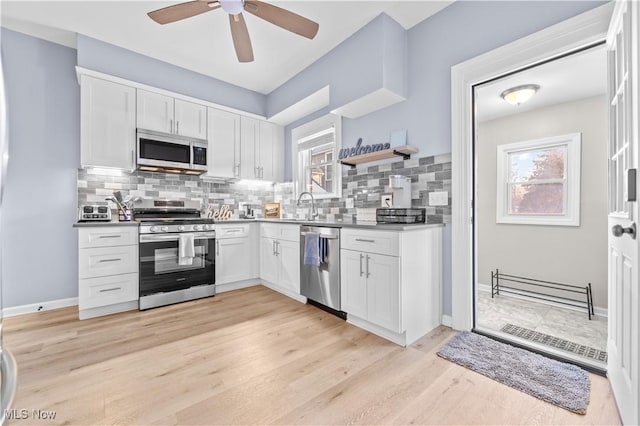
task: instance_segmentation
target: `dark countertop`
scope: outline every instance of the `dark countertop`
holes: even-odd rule
[[[438,227],[445,226],[442,224],[428,224],[424,223],[416,224],[380,224],[372,222],[353,222],[331,221],[323,221],[321,220],[311,221],[291,219],[272,219],[259,218],[255,219],[233,219],[213,222],[217,225],[247,223],[267,223],[288,224],[340,228],[354,228],[374,230],[404,231]],[[113,221],[109,222],[90,222],[74,223],[73,228],[92,227],[125,226],[139,226],[140,222],[134,221],[126,222]]]
[[[140,222],[136,221],[132,221],[124,222],[126,221],[119,222],[121,221],[113,221],[108,222],[78,222],[72,225],[74,228],[93,227],[98,227],[121,226],[139,226]]]
[[[401,231],[414,230],[445,226],[442,224],[428,224],[424,223],[414,224],[380,224],[373,222],[353,222],[333,221],[319,220],[313,221],[290,219],[270,219],[260,218],[258,219],[234,219],[216,222],[216,224],[257,222],[262,223],[269,223],[290,224],[310,226],[330,227],[339,228],[357,228],[373,230],[382,230]]]

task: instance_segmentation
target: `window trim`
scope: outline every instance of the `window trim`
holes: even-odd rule
[[[332,162],[334,166],[335,182],[336,193],[323,194],[315,193],[313,195],[315,199],[342,198],[342,165],[338,161],[338,153],[342,146],[342,133],[341,129],[342,121],[342,117],[334,114],[328,114],[319,118],[306,123],[291,130],[292,176],[294,195],[297,199],[301,191],[299,178],[300,172],[298,168],[299,146],[298,141],[320,132],[332,126],[335,128],[335,150]]]
[[[568,134],[501,145],[497,146],[497,172],[496,211],[496,223],[503,224],[541,225],[560,226],[580,226],[580,207],[581,189],[580,185],[581,175],[581,133]],[[527,151],[537,149],[546,149],[559,146],[566,146],[566,152],[564,198],[564,214],[510,214],[509,209],[511,196],[510,189],[513,183],[508,178],[510,166],[509,161],[509,155],[519,151]]]

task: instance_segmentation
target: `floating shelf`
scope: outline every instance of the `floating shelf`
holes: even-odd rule
[[[387,149],[349,157],[339,161],[344,165],[354,167],[358,164],[392,158],[396,156],[402,157],[406,159],[410,158],[410,155],[418,152],[418,148],[408,145],[404,145]]]

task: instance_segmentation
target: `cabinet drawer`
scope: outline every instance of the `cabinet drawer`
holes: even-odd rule
[[[283,240],[295,242],[299,242],[300,236],[300,229],[299,225],[287,224],[261,224],[261,237],[267,238],[271,238],[279,240]]]
[[[360,230],[343,228],[341,235],[341,248],[372,253],[376,253],[393,256],[399,256],[399,235],[397,232],[375,231]]]
[[[248,236],[250,232],[250,224],[239,224],[237,225],[216,225],[216,238],[219,239],[231,238],[244,237]]]
[[[117,246],[138,245],[138,228],[134,226],[103,226],[101,227],[79,228],[79,249],[87,248],[102,247]]]
[[[79,249],[79,277],[80,279],[138,272],[138,245],[134,246],[125,246],[92,248]]]
[[[79,309],[82,310],[130,301],[137,300],[139,295],[138,273],[127,274],[104,277],[81,279],[79,283]]]
[[[299,225],[281,225],[280,230],[279,239],[294,242],[299,242],[300,238],[300,229]]]

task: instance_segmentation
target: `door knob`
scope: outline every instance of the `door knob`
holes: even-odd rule
[[[636,224],[632,223],[630,227],[622,227],[621,225],[617,225],[613,226],[611,230],[613,235],[616,237],[620,237],[625,233],[630,235],[632,239],[636,239]]]

